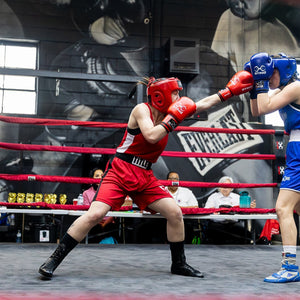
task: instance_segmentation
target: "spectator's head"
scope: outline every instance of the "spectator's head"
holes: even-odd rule
[[[179,182],[179,175],[178,173],[174,171],[170,171],[167,176],[167,180],[168,180],[172,181],[172,185],[167,187],[169,188],[168,189],[173,192],[176,192],[177,188],[178,190]]]
[[[90,177],[96,179],[101,179],[103,175],[103,173],[104,173],[102,169],[98,168],[93,168],[95,169],[92,169],[90,173]],[[97,190],[99,183],[97,184],[92,184],[93,188],[96,190]]]
[[[227,197],[233,190],[233,188],[231,188],[219,187],[218,190],[220,192],[224,195],[223,196]],[[232,178],[228,176],[222,176],[224,177],[220,178],[219,183],[234,183]]]
[[[95,179],[102,178],[103,173],[104,173],[102,169],[98,168],[93,168],[95,169],[92,169],[90,173],[90,177],[94,178]]]

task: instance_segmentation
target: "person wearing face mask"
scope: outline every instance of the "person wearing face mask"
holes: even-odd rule
[[[97,190],[99,184],[92,184],[91,187],[83,192],[83,205],[91,205],[92,202]],[[103,174],[104,173],[102,169],[96,168],[91,171],[91,177],[94,179],[101,179]]]
[[[110,228],[108,229],[112,230],[114,229],[112,224],[116,223],[115,222],[115,218],[110,216],[105,216],[97,226],[90,231],[89,237],[89,241],[91,242],[93,241],[91,237],[96,234],[103,231],[104,227],[107,230],[109,224],[111,224]],[[90,206],[94,198],[98,188],[99,184],[99,183],[95,184],[92,184],[91,187],[83,192],[83,205],[88,205]],[[102,169],[98,168],[94,168],[90,173],[92,178],[95,179],[101,179],[104,173]],[[97,235],[95,240],[98,240]]]
[[[276,202],[276,211],[280,226],[283,248],[280,270],[264,279],[265,282],[274,283],[280,283],[300,281],[299,267],[296,265],[297,231],[293,213],[300,214],[300,82],[298,78],[296,59],[283,53],[276,55],[270,55],[264,51],[251,56],[250,61],[245,64],[244,69],[248,70],[252,73],[254,81],[254,87],[250,94],[250,101],[251,111],[254,116],[263,115],[278,110],[283,121],[285,130],[289,135],[289,141],[286,148],[286,165],[280,186],[280,190]],[[273,92],[269,93],[270,88]]]
[[[195,196],[191,190],[187,188],[179,186],[179,176],[178,172],[170,171],[167,176],[167,180],[168,180],[172,181],[172,185],[167,187],[168,190],[176,202],[180,207],[185,207],[198,208],[198,202]]]
[[[178,206],[186,208],[198,208],[199,206],[198,202],[195,196],[192,191],[188,188],[179,186],[179,175],[178,173],[174,171],[170,171],[167,176],[167,180],[172,181],[172,185],[168,186],[167,185],[167,189],[171,195],[174,199]],[[192,241],[196,234],[194,229],[198,229],[199,225],[197,220],[184,220],[185,226],[185,243],[192,243]]]

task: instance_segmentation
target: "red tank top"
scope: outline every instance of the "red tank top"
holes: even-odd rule
[[[117,149],[117,153],[124,153],[133,155],[149,161],[154,164],[164,150],[167,144],[168,140],[168,134],[158,142],[154,144],[152,144],[146,141],[139,128],[131,129],[127,127],[126,131],[120,144]],[[150,111],[150,117],[153,122],[153,117],[148,103],[145,103],[148,107]]]

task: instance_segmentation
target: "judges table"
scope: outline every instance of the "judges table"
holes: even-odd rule
[[[252,225],[252,220],[258,220],[277,219],[277,216],[274,210],[270,209],[235,209],[203,209],[183,209],[183,219],[202,220],[226,220],[239,221],[243,220],[248,229],[250,226],[253,236],[253,242],[255,245],[255,230]],[[39,215],[58,215],[63,216],[67,215],[76,217],[84,214],[87,210],[58,209],[40,208],[20,207],[16,208],[3,206],[0,206],[0,213],[15,214],[23,214],[22,231],[24,231],[24,214],[32,215],[30,214]],[[122,227],[121,229],[124,233],[124,218],[164,218],[159,214],[154,214],[144,211],[143,212],[131,210],[126,211],[112,211],[108,212],[107,216],[113,216],[111,217],[121,218],[122,222],[120,223]],[[86,243],[89,241],[86,238]]]

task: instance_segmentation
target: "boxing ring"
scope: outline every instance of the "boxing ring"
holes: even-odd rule
[[[276,217],[274,208],[270,209],[258,208],[254,209],[248,208],[224,208],[215,209],[193,208],[182,208],[185,219],[228,219],[243,220],[266,219],[275,219]],[[4,208],[0,209],[1,212],[14,213],[19,213],[69,215],[77,216],[83,214],[89,206],[46,203],[32,198],[28,201],[24,197],[22,200],[8,201],[17,203],[0,203]],[[116,150],[111,148],[100,148],[46,145],[8,143],[0,142],[0,148],[8,150],[19,151],[49,151],[88,154],[96,153],[101,154],[114,155]],[[126,128],[127,124],[121,123],[94,122],[48,119],[27,118],[0,116],[0,121],[4,122],[22,124],[27,124],[39,126],[75,126],[109,128]],[[195,152],[163,151],[162,156],[182,158],[191,158],[232,159],[257,160],[267,160],[278,161],[283,155],[267,154],[225,153],[203,153]],[[87,184],[97,183],[98,180],[89,178],[60,176],[54,176],[31,174],[0,174],[0,179],[8,181],[33,181]],[[276,145],[278,149],[282,148],[283,138],[283,132],[277,132],[272,129],[243,129],[221,128],[211,128],[180,126],[175,131],[184,131],[233,134],[239,135],[243,134],[260,135],[264,134],[277,136]],[[232,183],[202,182],[180,181],[180,185],[184,187],[195,188],[213,188],[222,186],[236,188],[260,188],[277,187],[279,183]],[[109,215],[122,218],[126,218],[130,217],[141,218],[160,217],[158,214],[154,216],[149,214],[136,211],[132,213],[110,212]],[[169,180],[160,180],[161,183],[166,186],[170,185]],[[132,211],[132,207],[122,207],[122,211]],[[282,172],[284,166],[277,166],[279,175]],[[29,208],[35,208],[35,210],[29,210]]]
[[[130,300],[151,298],[155,300],[162,299],[202,299],[206,300],[221,299],[286,299],[292,297],[299,300],[297,283],[290,283],[288,291],[283,285],[276,286],[276,291],[273,285],[263,283],[263,278],[274,271],[278,264],[281,246],[243,245],[214,246],[210,245],[185,245],[188,262],[205,273],[205,279],[187,278],[169,275],[170,255],[168,245],[131,245],[127,244],[109,245],[78,245],[57,270],[52,282],[40,280],[36,270],[40,264],[56,246],[50,243],[2,244],[2,268],[7,276],[1,276],[0,282],[1,288],[0,299],[12,299],[119,299]],[[244,208],[234,207],[213,209],[197,208],[181,208],[185,219],[216,219],[257,220],[276,219],[275,208]],[[28,201],[24,198],[22,202],[0,202],[0,213],[41,214],[79,216],[87,210],[89,206]],[[207,157],[214,159],[274,160],[279,175],[283,172],[282,154],[208,153],[164,151],[161,156],[178,157]],[[0,142],[0,148],[13,151],[50,151],[80,153],[99,153],[111,155],[115,154],[115,149],[10,143]],[[63,126],[67,125],[78,126],[116,128],[126,128],[127,124],[43,119],[21,118],[0,116],[2,122],[48,126]],[[8,181],[40,182],[57,182],[81,184],[98,183],[96,179],[79,177],[55,176],[36,174],[0,174],[0,179]],[[179,126],[176,130],[185,131],[204,131],[216,133],[273,135],[277,137],[276,144],[278,151],[283,151],[282,142],[284,133],[271,130],[208,128]],[[235,188],[278,188],[278,182],[264,183],[228,183],[180,181],[180,185],[186,187],[206,187],[213,188],[221,186]],[[162,218],[159,214],[151,214],[134,210],[132,206],[124,206],[118,211],[111,211],[108,215],[121,218]],[[169,180],[159,180],[164,185],[170,185]]]

